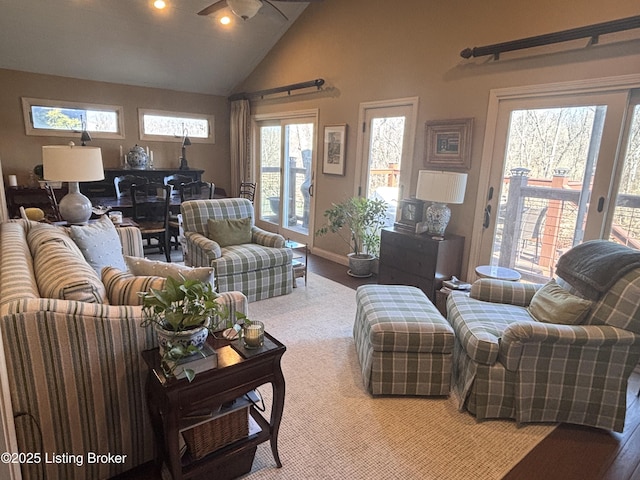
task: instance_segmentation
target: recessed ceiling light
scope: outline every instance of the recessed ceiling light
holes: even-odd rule
[[[221,17],[219,21],[220,21],[221,24],[226,25],[230,24],[231,22],[231,21],[230,17],[225,15],[226,16]]]
[[[166,6],[166,4],[164,0],[155,0],[154,3],[155,8],[160,9],[164,9]]]

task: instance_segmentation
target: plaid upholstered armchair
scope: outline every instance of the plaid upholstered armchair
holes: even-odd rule
[[[486,279],[480,279],[473,284],[470,295],[454,292],[447,301],[448,319],[455,331],[456,339],[454,354],[454,390],[458,398],[460,411],[466,409],[480,420],[494,418],[511,418],[520,423],[535,422],[564,422],[620,431],[624,428],[628,378],[640,357],[640,252],[606,241],[590,241],[575,247],[559,259],[555,280],[543,286]]]
[[[290,249],[284,247],[285,239],[280,235],[265,231],[254,225],[254,208],[250,200],[239,198],[195,200],[185,202],[181,204],[186,251],[185,256],[185,264],[192,266],[214,266],[218,292],[235,291],[242,291],[250,302],[280,295],[291,293],[293,286],[292,253]]]

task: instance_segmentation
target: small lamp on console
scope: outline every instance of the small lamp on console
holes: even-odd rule
[[[181,148],[180,166],[179,167],[180,170],[189,170],[189,168],[186,156],[186,146],[190,146],[192,144],[187,132],[185,128],[183,134],[183,138]]]
[[[82,224],[88,221],[92,213],[92,205],[89,199],[79,191],[79,182],[87,182],[105,180],[100,147],[76,146],[72,141],[68,145],[43,146],[42,151],[44,179],[48,181],[55,181],[68,182],[68,194],[60,200],[59,205],[60,213],[64,220],[71,224]]]
[[[433,202],[427,208],[425,214],[425,219],[426,233],[438,238],[444,238],[445,231],[451,216],[451,212],[447,204],[460,204],[464,202],[464,197],[466,188],[467,174],[463,173],[439,171],[420,170],[417,183],[416,198]]]

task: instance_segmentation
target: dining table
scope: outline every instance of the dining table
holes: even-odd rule
[[[99,196],[95,197],[91,197],[91,201],[93,206],[102,210],[121,211],[124,217],[130,217],[132,214],[132,201],[130,196],[123,196],[119,198],[114,196]],[[170,201],[170,209],[172,213],[180,213],[181,200],[179,193],[171,194]],[[148,195],[143,202],[148,203],[158,203],[164,201],[164,197],[153,195]],[[208,199],[208,194],[204,191],[200,197],[191,198],[191,200],[204,199]],[[224,195],[214,194],[214,198],[226,198]]]

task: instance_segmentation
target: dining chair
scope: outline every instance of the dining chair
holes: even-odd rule
[[[147,178],[130,174],[125,175],[117,176],[113,178],[115,192],[118,199],[122,198],[124,196],[129,195],[131,186],[133,184],[140,185],[149,183],[149,180]]]
[[[163,183],[166,185],[171,185],[173,189],[172,192],[173,195],[179,195],[180,186],[183,184],[189,183],[194,181],[193,177],[185,175],[179,174],[173,174],[164,177]]]
[[[157,248],[164,253],[167,262],[171,262],[170,243],[169,220],[171,186],[157,183],[149,183],[135,184],[130,185],[130,192],[132,204],[132,217],[136,224],[138,224],[142,237],[147,243],[146,248]],[[155,193],[164,191],[162,196],[155,195]],[[157,240],[157,245],[153,244],[152,240]]]
[[[180,192],[182,185],[193,182],[193,177],[181,174],[174,174],[163,177],[163,184],[172,186],[171,195],[176,196],[180,195]],[[176,250],[180,244],[179,239],[179,214],[170,211],[169,218],[170,243],[174,245]]]
[[[215,187],[214,183],[202,181],[193,181],[186,183],[181,183],[179,187],[180,203],[190,200],[207,199],[212,199],[214,195]],[[186,250],[187,246],[184,237],[184,232],[182,226],[182,214],[175,215],[171,213],[169,223],[170,237],[177,250],[179,244],[180,245],[185,259],[187,254]]]
[[[191,182],[182,184],[179,191],[181,202],[189,200],[206,199],[210,199],[214,198],[215,184],[213,183],[202,181],[193,181]]]
[[[240,190],[239,197],[241,198],[245,198],[249,200],[253,203],[255,195],[256,183],[250,182],[241,182],[240,186]]]

